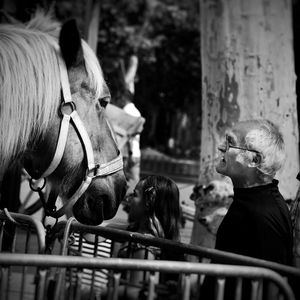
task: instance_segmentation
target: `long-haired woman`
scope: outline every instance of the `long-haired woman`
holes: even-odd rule
[[[163,238],[174,241],[180,241],[180,236],[179,232],[181,212],[180,213],[179,191],[175,182],[169,178],[162,176],[151,175],[141,179],[135,188],[133,193],[130,197],[129,202],[129,220],[130,224],[128,230],[159,238]],[[138,243],[132,244],[126,244],[120,249],[118,257],[122,257],[142,259],[160,259],[177,260],[182,259],[171,253],[161,252],[158,248],[142,245]],[[132,271],[129,275],[129,281],[131,286],[120,292],[124,299],[142,299],[143,289],[134,287],[135,286],[146,280],[144,272],[138,271]],[[162,276],[164,283],[175,279],[171,276]],[[163,280],[160,277],[160,282]]]

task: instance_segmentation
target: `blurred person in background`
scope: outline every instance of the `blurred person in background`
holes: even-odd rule
[[[132,54],[129,59],[128,66],[125,71],[124,61],[121,61],[121,69],[123,77],[124,83],[124,89],[122,97],[121,105],[124,111],[128,114],[135,117],[141,117],[141,114],[133,102],[135,91],[135,81],[138,65],[138,57],[134,54]],[[138,134],[129,139],[124,148],[122,152],[124,159],[124,168],[125,174],[128,180],[129,192],[132,192],[134,186],[139,182],[140,176],[140,163],[141,159],[140,140],[140,135]]]

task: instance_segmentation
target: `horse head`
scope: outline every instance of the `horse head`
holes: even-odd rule
[[[105,82],[101,68],[95,55],[88,45],[81,39],[75,21],[69,21],[65,23],[57,30],[58,26],[48,16],[38,16],[25,27],[20,25],[3,30],[2,39],[14,53],[3,52],[3,57],[7,53],[10,64],[10,70],[19,70],[19,74],[10,75],[10,84],[12,91],[21,96],[7,104],[8,99],[2,98],[4,109],[0,111],[11,115],[6,118],[9,125],[3,123],[7,129],[7,134],[2,130],[1,143],[5,143],[6,135],[19,134],[19,139],[8,138],[10,143],[15,145],[10,147],[12,156],[23,159],[25,168],[32,178],[46,177],[48,201],[54,203],[53,199],[59,196],[67,206],[72,202],[72,210],[78,221],[87,224],[96,225],[114,216],[120,203],[126,192],[126,182],[122,166],[121,157],[110,125],[105,117],[105,107],[101,106],[110,95],[109,90]],[[0,61],[1,70],[5,75],[9,73],[8,67],[4,61]],[[4,78],[0,85],[1,90],[7,90],[4,94],[9,95],[8,87],[4,87]],[[10,131],[8,126],[15,126],[16,130]],[[19,88],[23,91],[16,91],[18,83],[22,83]],[[18,59],[13,59],[12,55],[19,55]],[[1,146],[1,152],[5,152],[5,146]],[[18,104],[18,108],[12,107]]]

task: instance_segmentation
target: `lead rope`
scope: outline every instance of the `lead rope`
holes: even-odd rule
[[[36,182],[31,178],[30,177],[29,184],[31,190],[38,193],[40,201],[41,201],[44,209],[44,215],[42,219],[42,223],[45,229],[45,235],[46,233],[45,240],[45,253],[47,253],[51,254],[52,252],[52,247],[54,239],[53,239],[55,232],[55,228],[58,222],[58,218],[55,218],[55,222],[54,225],[46,224],[46,218],[56,212],[56,208],[55,203],[50,203],[45,201],[45,195],[43,191],[46,185],[46,178],[43,178],[43,184],[40,186],[35,187],[35,183],[37,183],[39,183],[39,180]]]

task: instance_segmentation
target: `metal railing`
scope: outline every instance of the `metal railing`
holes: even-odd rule
[[[45,250],[45,229],[41,222],[37,220],[30,216],[18,213],[12,213],[5,210],[0,210],[0,251],[18,252],[23,253],[38,253],[42,254]],[[35,239],[35,243],[30,243],[34,235]],[[34,245],[33,248],[29,246]],[[17,238],[20,237],[20,240]]]
[[[150,300],[155,299],[155,293],[156,289],[155,276],[157,272],[180,273],[184,274],[183,284],[182,300],[190,299],[190,274],[197,274],[213,276],[217,278],[216,295],[216,299],[220,300],[224,299],[224,295],[227,278],[237,278],[236,284],[234,292],[236,300],[242,299],[242,283],[245,278],[252,282],[251,287],[251,299],[262,299],[262,287],[266,281],[272,282],[279,290],[284,299],[291,300],[295,299],[292,291],[285,279],[275,272],[264,268],[210,264],[166,261],[156,261],[133,259],[123,259],[111,258],[107,259],[65,256],[55,255],[9,254],[3,253],[0,257],[0,263],[1,269],[13,266],[34,267],[42,268],[45,275],[49,268],[56,267],[60,268],[73,269],[79,281],[81,277],[81,270],[84,268],[93,269],[106,269],[113,270],[113,281],[108,294],[109,299],[113,300],[118,299],[121,271],[140,271],[142,270],[150,272],[147,286],[146,297]],[[54,299],[80,299],[80,289],[76,289],[79,294],[70,295],[64,282],[61,283],[62,289],[60,294]],[[45,280],[40,280],[37,291],[38,297],[35,299],[47,299],[47,289],[50,283]],[[1,280],[3,280],[5,275],[1,273]]]
[[[0,210],[0,256],[1,258],[6,255],[13,255],[10,253],[19,253],[23,256],[29,253],[34,254],[43,254],[45,251],[45,230],[42,223],[29,216],[17,213],[11,213],[6,210]],[[34,294],[37,288],[34,280],[40,271],[38,268],[33,270],[25,266],[19,268],[3,267],[1,271],[0,299],[8,299],[9,294],[8,291],[10,291],[11,299],[24,299],[24,297],[27,293]]]
[[[111,240],[113,251],[114,243],[122,243],[126,242],[130,244],[139,243],[143,245],[156,247],[165,252],[182,254],[195,256],[200,261],[204,258],[209,258],[221,263],[261,267],[273,270],[285,277],[300,279],[300,270],[295,268],[271,262],[208,248],[175,242],[163,239],[156,238],[146,235],[107,227],[82,225],[72,218],[67,221],[64,221],[57,224],[53,233],[53,241],[61,240],[59,250],[51,251],[65,257],[70,254],[70,240],[71,233],[79,233],[78,255],[82,255],[83,243],[83,235],[90,234],[94,235],[94,241],[89,243],[92,244],[94,257],[98,257],[99,237]],[[30,293],[36,295],[35,299],[41,299],[45,292],[45,288],[55,281],[55,285],[50,288],[54,291],[52,296],[56,299],[61,295],[61,290],[65,286],[64,282],[73,285],[72,281],[76,277],[77,284],[74,290],[80,290],[81,282],[77,274],[84,275],[83,268],[78,272],[70,269],[67,273],[67,264],[64,268],[58,259],[58,266],[52,261],[51,270],[46,271],[41,268],[37,268],[29,273],[34,274],[35,282],[35,290]],[[36,235],[37,239],[37,246],[35,253],[41,254],[45,249],[45,231],[43,225],[29,216],[13,213],[7,214],[0,210],[0,245],[3,238],[4,232],[4,224],[10,223],[20,230],[25,230],[26,234],[26,242],[20,243],[24,245],[24,250],[20,251],[16,245],[17,235],[13,233],[18,231],[11,231],[8,233],[13,234],[13,245],[10,252],[16,252],[27,253],[32,251],[28,245],[32,234]],[[10,276],[14,270],[7,264],[2,264],[0,299],[7,299],[9,291],[9,282],[14,279]],[[29,279],[26,279],[27,267],[22,263],[22,271],[20,295],[24,294],[26,283]],[[216,270],[214,275],[226,276],[233,276],[225,272],[225,275],[221,271],[221,267],[217,265],[213,265],[212,270]],[[121,284],[127,281],[112,273],[108,275],[110,284],[119,278]],[[90,268],[88,264],[86,267],[91,271],[91,285],[94,286],[96,275],[95,268]],[[205,272],[205,268],[201,271],[192,274],[198,274],[197,283],[200,282],[203,274],[209,274],[214,271]],[[167,268],[174,268],[178,262],[172,261],[162,263]],[[144,260],[142,264],[149,264],[155,266],[161,262]],[[184,274],[183,281],[190,285],[190,281]],[[149,272],[149,268],[140,268],[144,273]],[[128,262],[122,260],[118,260],[120,264]],[[18,256],[13,255],[11,259],[18,259]],[[39,262],[41,256],[36,257],[36,261]],[[105,266],[105,262],[101,262],[101,268]],[[159,272],[159,270],[151,269],[151,272]],[[81,261],[82,256],[74,258]],[[112,270],[114,265],[110,265],[108,269]],[[180,268],[175,272],[179,273],[182,271]],[[0,253],[1,261],[4,253]],[[107,262],[116,262],[113,260],[107,260]],[[217,282],[223,282],[220,278]],[[237,277],[240,275],[233,272]],[[18,264],[16,261],[12,266]],[[149,279],[153,277],[148,274]],[[236,271],[235,266],[231,266]],[[72,295],[67,295],[72,299]],[[30,259],[32,257],[25,255]],[[163,272],[168,269],[162,269]],[[165,288],[160,286],[161,290]],[[122,270],[121,266],[118,270]],[[23,296],[19,296],[21,300]]]
[[[244,256],[193,245],[175,242],[169,240],[151,237],[152,236],[107,227],[97,226],[91,226],[80,224],[73,218],[57,224],[56,232],[61,241],[61,248],[59,254],[64,255],[70,255],[70,249],[77,251],[78,255],[86,255],[83,250],[86,243],[85,235],[89,234],[94,235],[94,238],[88,242],[91,248],[92,256],[97,257],[99,254],[99,248],[98,241],[103,238],[111,241],[111,253],[114,253],[115,243],[127,243],[129,247],[126,258],[131,258],[130,253],[132,253],[130,249],[131,245],[141,244],[147,247],[155,247],[168,254],[172,254],[173,258],[166,256],[168,260],[177,260],[178,255],[193,256],[197,258],[192,261],[202,261],[203,258],[213,259],[215,262],[227,264],[241,265],[261,267],[270,269],[293,281],[300,280],[300,270],[292,267],[276,263]],[[197,278],[193,278],[192,284],[195,289],[195,294],[199,294],[200,285],[198,284],[201,280],[201,275],[198,273]],[[70,245],[70,238],[74,233],[78,234],[78,240],[77,245]],[[61,269],[58,272],[59,283],[62,279],[65,275],[65,270]],[[96,281],[97,277],[96,273],[92,272],[89,285]],[[60,287],[56,285],[56,293],[59,293]],[[145,258],[148,256],[146,249]],[[146,278],[145,271],[143,277]]]
[[[82,234],[90,233],[99,236],[116,241],[121,243],[125,242],[140,243],[146,246],[153,246],[172,253],[180,253],[197,257],[200,261],[204,258],[212,259],[219,263],[234,264],[252,266],[267,268],[279,273],[284,276],[294,276],[300,279],[300,269],[293,267],[273,262],[246,256],[218,250],[194,245],[171,241],[166,239],[157,238],[147,235],[108,227],[83,225],[73,219],[69,219],[69,221],[63,221],[57,224],[57,232],[60,236],[64,235],[63,243],[64,245],[63,250],[67,245],[67,239],[72,231],[78,232]]]

